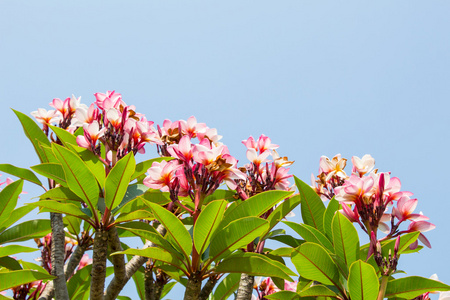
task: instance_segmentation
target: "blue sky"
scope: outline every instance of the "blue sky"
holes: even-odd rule
[[[93,93],[115,90],[123,95],[123,99],[160,125],[164,119],[186,119],[192,115],[209,126],[217,128],[233,155],[245,163],[245,148],[239,141],[264,133],[280,146],[279,153],[296,161],[290,171],[308,182],[311,172],[317,173],[320,156],[340,153],[348,159],[368,153],[374,157],[378,168],[400,178],[404,190],[412,191],[419,200],[419,208],[438,228],[426,234],[434,248],[401,258],[400,265],[408,274],[427,277],[436,272],[444,283],[450,283],[449,264],[446,260],[449,244],[447,158],[449,149],[450,37],[450,3],[446,1],[380,1],[372,2],[350,1],[113,1],[45,1],[35,2],[2,0],[0,6],[0,123],[3,141],[0,145],[1,162],[26,167],[39,163],[9,107],[28,113],[39,107],[47,108],[52,98],[65,98],[75,93],[87,105],[94,100]],[[22,199],[27,202],[41,191],[26,185],[29,194]],[[157,155],[155,148],[147,147],[147,153],[142,159]]]

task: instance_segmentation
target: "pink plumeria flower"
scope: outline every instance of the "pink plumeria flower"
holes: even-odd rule
[[[431,249],[431,245],[428,239],[423,234],[423,232],[426,232],[432,230],[436,227],[435,225],[429,222],[425,221],[414,221],[412,222],[411,222],[407,230],[402,232],[402,233],[406,233],[418,231],[420,232],[419,237],[418,239],[426,246]],[[417,245],[417,241],[411,245],[414,249]]]
[[[46,109],[40,108],[36,111],[31,112],[31,115],[36,118],[38,122],[47,126],[53,123],[58,123],[61,121],[62,117],[61,113],[59,111],[55,110],[51,110],[47,111]]]
[[[183,166],[177,160],[173,160],[168,162],[163,160],[161,163],[153,162],[152,167],[148,169],[148,176],[144,179],[143,183],[150,188],[155,189],[159,189],[162,191],[168,191],[171,185],[176,177],[176,171]]]
[[[78,145],[85,148],[93,150],[95,149],[95,146],[99,138],[101,138],[104,134],[106,130],[106,127],[99,129],[99,124],[96,120],[90,124],[84,124],[83,129],[84,127],[84,135],[82,136],[77,136],[76,140]]]
[[[352,158],[353,168],[352,172],[354,173],[357,172],[362,176],[365,174],[370,172],[374,168],[375,162],[374,158],[371,155],[367,154],[360,158],[354,155]]]
[[[168,146],[167,150],[172,156],[181,160],[187,163],[191,162],[190,161],[193,157],[193,147],[191,143],[190,137],[188,135],[184,135],[180,140],[178,144],[173,144],[169,146]]]
[[[213,128],[206,128],[208,129],[204,132],[198,132],[197,135],[198,138],[201,142],[201,140],[206,139],[216,146],[220,146],[219,140],[223,137],[217,134],[217,129]]]
[[[79,264],[77,270],[79,270],[86,266],[93,263],[91,262],[93,261],[89,256],[88,254],[84,254],[81,259]]]
[[[355,203],[359,204],[357,203],[365,197],[369,197],[372,195],[371,190],[374,184],[373,177],[365,177],[361,178],[353,174],[349,179],[345,181],[344,185],[336,188],[336,194],[335,199],[344,203],[350,204]]]
[[[248,148],[246,155],[248,160],[252,162],[256,167],[258,169],[261,164],[270,161],[266,158],[270,155],[270,152],[268,151],[262,152],[259,156],[256,150],[257,149],[250,148],[249,150]]]
[[[267,150],[273,150],[279,148],[279,145],[273,144],[271,143],[271,139],[263,134],[259,137],[259,138],[257,142],[257,147],[260,153],[262,153],[266,151]]]
[[[255,149],[256,151],[257,145],[253,137],[251,135],[247,140],[243,140],[242,142],[247,148],[248,149]]]
[[[341,154],[338,154],[335,156],[330,160],[328,157],[324,156],[321,157],[319,163],[319,173],[323,173],[327,174],[326,179],[326,181],[329,181],[331,177],[336,176],[343,179],[346,179],[347,177],[346,173],[344,171],[345,165],[346,167],[346,161],[348,161],[344,158],[341,158]]]
[[[195,117],[193,116],[191,116],[187,121],[184,129],[186,133],[190,138],[194,138],[198,136],[196,135],[199,133],[205,133],[207,129],[207,127],[205,123],[198,123]]]
[[[419,221],[428,220],[429,218],[421,214],[412,214],[415,209],[417,205],[418,201],[417,199],[410,199],[409,196],[402,196],[399,201],[398,199],[397,206],[392,209],[392,214],[401,222],[402,222],[409,219],[410,220]]]
[[[120,93],[115,93],[115,91],[108,91],[105,93],[95,93],[94,95],[96,98],[96,103],[99,108],[103,110],[108,109],[115,106],[116,103],[120,102],[122,97]]]

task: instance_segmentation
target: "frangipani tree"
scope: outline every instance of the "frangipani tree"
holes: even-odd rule
[[[412,193],[400,191],[400,181],[389,174],[372,171],[375,160],[369,156],[352,159],[354,166],[350,177],[344,171],[346,161],[339,156],[332,159],[321,157],[320,174],[311,187],[294,176],[297,193],[289,181],[292,177],[287,167],[293,163],[276,152],[277,146],[265,135],[243,141],[249,163],[241,167],[220,139],[217,130],[197,121],[194,117],[173,122],[169,120],[156,127],[116,92],[95,93],[95,102],[88,106],[81,103],[80,98],[54,99],[50,104],[55,110],[39,109],[32,113],[42,128],[26,115],[15,111],[41,162],[29,169],[0,164],[0,170],[21,178],[1,191],[1,197],[15,221],[5,223],[0,239],[8,232],[27,233],[25,225],[6,229],[36,206],[43,212],[50,212],[51,221],[35,221],[26,238],[46,236],[51,226],[52,234],[39,243],[47,269],[22,262],[22,266],[41,277],[13,283],[19,285],[37,282],[21,289],[23,296],[14,295],[14,299],[128,299],[118,295],[132,277],[141,299],[162,299],[177,282],[185,286],[184,299],[226,299],[235,292],[237,299],[292,299],[302,297],[352,299],[399,298],[410,299],[429,292],[449,290],[449,286],[434,280],[417,277],[395,278],[397,262],[401,254],[419,251],[418,239],[428,247],[430,243],[421,233],[435,227],[422,215],[413,213],[417,200],[411,199]],[[44,191],[37,201],[12,211],[25,179],[42,187]],[[159,157],[137,162],[138,155],[145,153],[146,144],[155,144]],[[299,204],[304,223],[282,221]],[[139,237],[143,243],[140,249],[133,249],[124,243],[128,237]],[[353,221],[371,238],[368,245],[362,245]],[[276,225],[281,221],[298,233],[300,237],[288,235]],[[289,246],[271,250],[265,245],[270,238]],[[6,251],[0,262],[11,260],[7,255],[32,250],[14,246],[14,252]],[[254,292],[254,276],[266,277],[257,287],[256,296]],[[84,252],[92,248],[92,263],[82,268],[88,259]],[[0,275],[13,272],[10,265],[0,263],[3,267]],[[298,273],[286,267],[286,260],[291,260]],[[35,174],[48,178],[45,187]],[[407,229],[399,229],[402,223],[413,220]],[[379,230],[385,230],[386,236],[380,237]],[[330,200],[326,207],[321,198]],[[106,276],[113,277],[106,286]],[[52,282],[39,281],[53,278]],[[396,204],[391,211],[386,210]]]

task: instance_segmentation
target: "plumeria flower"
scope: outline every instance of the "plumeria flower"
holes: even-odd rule
[[[319,173],[323,173],[326,174],[326,179],[327,183],[333,176],[336,176],[342,179],[346,179],[348,177],[347,176],[344,170],[346,163],[347,160],[345,158],[341,158],[340,154],[335,155],[331,160],[328,157],[324,156],[321,157],[319,163]]]
[[[246,155],[248,160],[253,163],[256,167],[258,169],[261,164],[270,161],[266,159],[270,154],[270,152],[269,151],[265,151],[258,155],[256,149],[250,148],[249,150],[248,148]]]
[[[116,104],[120,103],[120,102],[122,98],[121,94],[117,93],[114,92],[116,91],[108,91],[105,93],[95,93],[94,95],[96,98],[96,103],[99,108],[103,110],[108,109],[112,107],[115,107]]]
[[[89,148],[87,149],[95,150],[96,144],[99,138],[101,138],[104,134],[106,130],[106,128],[99,129],[99,124],[96,120],[90,124],[86,124],[83,126],[84,130],[84,135],[82,136],[77,136],[77,140],[76,138],[77,143],[80,147]]]
[[[349,179],[345,181],[344,185],[340,187],[336,187],[336,193],[335,199],[344,203],[350,204],[354,203],[359,204],[364,198],[367,199],[372,195],[371,191],[374,184],[373,177],[365,177],[361,178],[353,174]]]
[[[191,138],[193,138],[197,137],[197,134],[200,133],[205,133],[207,129],[207,127],[205,123],[197,123],[196,117],[192,116],[187,120],[184,130],[186,135],[187,135]]]
[[[432,230],[436,227],[435,225],[429,222],[425,221],[412,221],[409,226],[407,230],[401,233],[406,233],[418,231],[420,232],[418,239],[426,246],[431,249],[431,245],[428,239],[423,234],[423,232],[426,232]],[[417,247],[417,241],[411,245],[413,248]]]
[[[31,115],[36,118],[38,122],[47,126],[53,123],[59,123],[59,122],[62,118],[62,116],[60,112],[56,110],[51,110],[47,111],[46,109],[40,108],[36,111],[31,112]]]
[[[144,179],[143,183],[150,188],[155,189],[159,189],[164,192],[168,191],[174,181],[176,177],[176,171],[183,166],[177,160],[173,160],[168,162],[163,160],[161,163],[153,162],[152,166],[149,168],[147,173],[150,174]]]
[[[167,150],[172,156],[177,158],[185,162],[190,162],[193,157],[193,146],[191,143],[190,137],[187,135],[181,138],[179,143],[177,144],[173,144],[167,147]]]
[[[367,154],[360,158],[354,155],[352,158],[353,168],[352,172],[354,173],[358,172],[361,177],[365,174],[370,172],[374,168],[375,162],[374,158],[371,155]]]
[[[428,220],[429,218],[421,214],[412,214],[415,209],[417,205],[418,201],[417,199],[410,199],[409,196],[403,196],[397,203],[397,207],[392,208],[392,214],[401,222],[405,221],[406,220],[410,220],[419,221]]]

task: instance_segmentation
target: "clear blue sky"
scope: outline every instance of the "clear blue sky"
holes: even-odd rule
[[[9,107],[28,113],[39,107],[47,108],[52,98],[65,98],[75,93],[87,104],[94,100],[93,93],[115,90],[123,95],[123,99],[160,125],[165,118],[174,120],[195,115],[199,121],[217,129],[233,154],[245,164],[245,148],[239,141],[264,133],[280,146],[279,153],[293,159],[292,173],[307,181],[312,172],[317,173],[319,156],[340,153],[345,156],[372,154],[380,171],[390,171],[402,181],[403,189],[413,192],[419,200],[419,208],[438,228],[426,234],[434,248],[401,258],[400,267],[412,275],[429,276],[436,272],[444,283],[450,284],[450,264],[447,259],[449,245],[449,212],[447,158],[449,153],[450,37],[450,2],[446,1],[219,1],[23,1],[1,0],[0,5],[0,123],[2,137],[0,162],[26,167],[39,163]],[[26,202],[41,192],[28,184],[29,194],[21,198]],[[157,154],[155,149],[147,146],[146,159]]]

